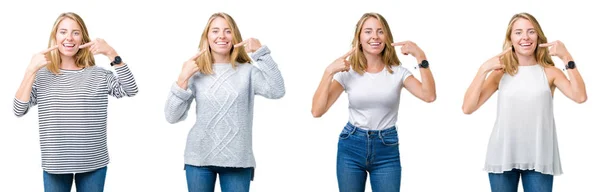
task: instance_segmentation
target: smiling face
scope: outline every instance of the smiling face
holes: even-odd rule
[[[511,42],[516,54],[523,56],[534,56],[535,51],[538,43],[538,33],[534,27],[534,25],[528,20],[523,18],[519,18],[513,23],[510,38]]]
[[[217,17],[211,22],[207,36],[208,42],[211,50],[213,54],[217,54],[227,56],[231,53],[232,46],[233,48],[232,41],[233,39],[232,30],[227,22],[223,17]]]
[[[78,47],[82,44],[83,38],[82,30],[79,24],[75,20],[68,18],[64,18],[59,24],[57,28],[56,34],[55,36],[56,44],[59,45],[58,50],[62,56],[72,57],[79,51]]]
[[[364,53],[367,54],[377,55],[381,53],[385,47],[386,38],[387,38],[382,25],[380,21],[372,17],[368,17],[365,21],[362,26],[360,34],[360,44]]]

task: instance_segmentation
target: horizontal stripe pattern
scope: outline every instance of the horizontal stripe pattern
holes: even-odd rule
[[[61,74],[54,74],[44,68],[37,73],[29,101],[25,103],[15,98],[13,108],[15,115],[22,116],[26,114],[29,108],[38,105],[40,143],[43,169],[50,173],[56,174],[88,172],[106,166],[109,160],[106,129],[108,97],[110,95],[119,98],[126,96],[134,96],[138,91],[135,80],[127,65],[115,68],[116,76],[110,71],[96,66],[86,68],[79,70],[61,70]]]

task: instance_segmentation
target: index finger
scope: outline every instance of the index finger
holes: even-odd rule
[[[353,47],[352,49],[341,57],[339,57],[344,59],[351,55],[355,50],[357,48]]]
[[[390,45],[395,46],[401,46],[405,45],[408,41],[403,41],[401,42],[393,43]]]
[[[79,46],[80,50],[82,48],[84,48],[88,47],[94,44],[95,42],[96,41],[91,41],[87,43]]]
[[[58,45],[53,45],[55,46],[52,46],[49,48],[41,52],[43,54],[45,54],[53,50],[58,48]]]
[[[198,58],[200,55],[206,51],[206,49],[204,49],[198,52],[191,58],[190,59],[190,60],[194,60]]]
[[[234,49],[235,48],[245,45],[248,41],[249,40],[245,40],[239,43],[234,45]]]
[[[504,55],[510,51],[512,51],[512,47],[505,49],[504,51],[497,55],[497,57],[500,57]]]
[[[554,45],[556,43],[552,42],[550,43],[546,43],[537,45],[540,47],[549,47]]]

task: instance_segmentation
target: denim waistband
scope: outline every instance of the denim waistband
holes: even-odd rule
[[[349,121],[344,128],[344,130],[348,131],[349,133],[353,133],[361,135],[385,135],[389,133],[396,132],[397,132],[397,130],[396,126],[394,126],[380,130],[369,130],[354,126]]]

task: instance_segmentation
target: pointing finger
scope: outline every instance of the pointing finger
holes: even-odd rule
[[[357,48],[353,47],[352,49],[341,57],[342,58],[344,59],[351,55],[355,50]]]
[[[95,44],[95,41],[92,41],[87,43],[83,45],[80,45],[79,47],[80,49],[88,47]]]
[[[235,48],[242,46],[244,46],[247,42],[248,44],[248,40],[245,40],[239,43],[234,45],[234,49]]]
[[[190,57],[190,61],[193,60],[197,59],[198,57],[206,51],[206,49],[204,49],[198,52],[191,58]]]
[[[540,44],[537,46],[542,47],[549,47],[554,45],[554,43],[543,43],[545,44]]]
[[[43,54],[47,53],[53,50],[58,48],[58,45],[55,45],[41,52]]]
[[[497,57],[501,57],[510,51],[512,51],[512,47],[505,49],[504,51],[497,55]]]
[[[402,46],[406,44],[407,43],[409,42],[407,41],[403,41],[401,42],[393,43],[390,45],[395,46]]]

